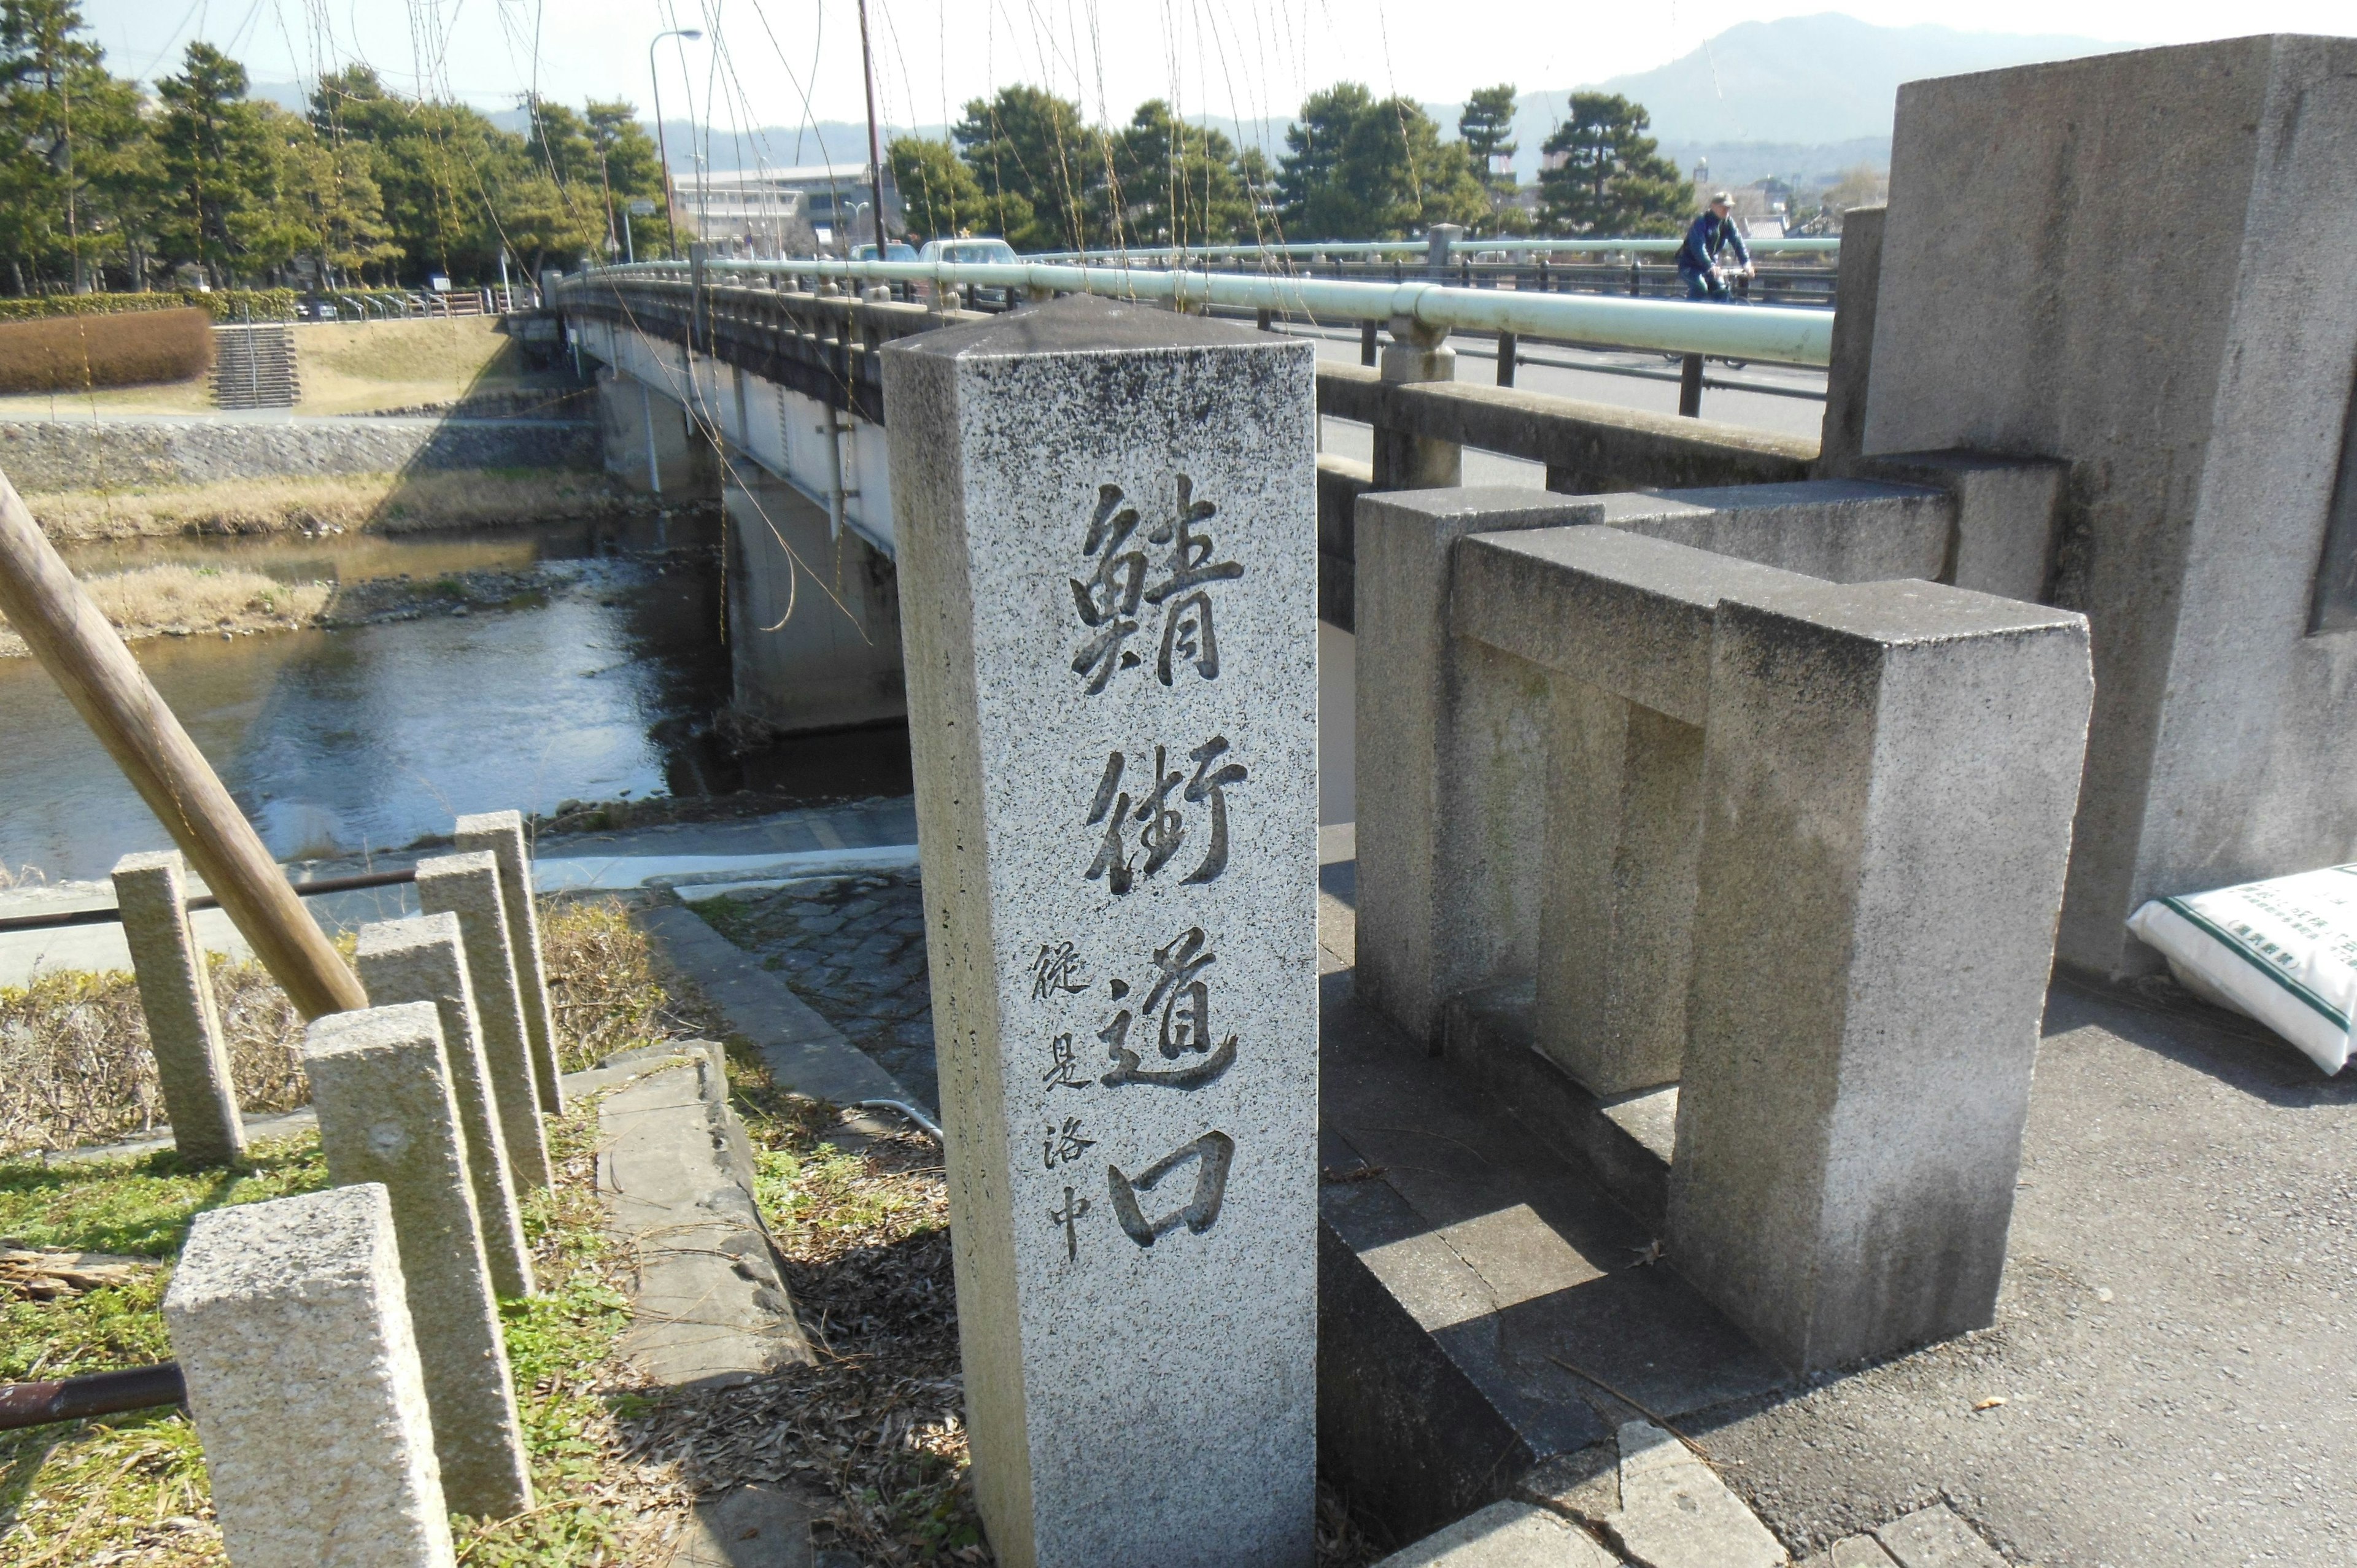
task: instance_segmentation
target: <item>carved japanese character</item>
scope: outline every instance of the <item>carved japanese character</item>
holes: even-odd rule
[[[1221,671],[1211,600],[1206,593],[1198,592],[1167,608],[1157,671],[1161,685],[1172,686],[1174,652],[1181,662],[1192,661],[1203,679],[1216,679]]]
[[[1149,561],[1144,550],[1122,550],[1140,522],[1136,509],[1124,505],[1124,493],[1118,485],[1103,485],[1084,541],[1084,555],[1096,558],[1094,571],[1088,579],[1069,579],[1072,595],[1083,626],[1096,633],[1083,643],[1070,664],[1074,673],[1088,676],[1087,693],[1101,693],[1117,668],[1131,668],[1140,662],[1140,655],[1125,648],[1125,640],[1138,629],[1137,612]]]
[[[1133,1178],[1125,1175],[1117,1166],[1108,1165],[1108,1188],[1116,1219],[1126,1235],[1141,1248],[1148,1248],[1183,1223],[1190,1233],[1200,1235],[1210,1229],[1219,1217],[1234,1148],[1233,1139],[1215,1130],[1163,1157]],[[1196,1179],[1190,1199],[1181,1208],[1151,1220],[1146,1216],[1137,1195],[1153,1190],[1168,1174],[1191,1161],[1196,1165]]]
[[[1146,602],[1159,606],[1171,596],[1206,583],[1242,577],[1243,564],[1232,561],[1213,564],[1214,544],[1209,532],[1196,533],[1191,525],[1216,514],[1214,503],[1193,499],[1191,478],[1183,474],[1177,476],[1178,507],[1170,519],[1157,524],[1147,535],[1147,542],[1170,546],[1161,564],[1168,575],[1143,593]]]
[[[1096,1141],[1081,1136],[1081,1120],[1076,1117],[1065,1117],[1060,1129],[1051,1125],[1043,1143],[1044,1167],[1050,1169],[1060,1164],[1077,1161],[1085,1150],[1093,1146]]]
[[[1049,1070],[1042,1075],[1042,1083],[1050,1090],[1058,1086],[1085,1090],[1092,1084],[1079,1066],[1072,1035],[1068,1032],[1057,1036],[1050,1043],[1051,1064]]]
[[[1197,766],[1182,797],[1189,804],[1210,803],[1211,813],[1208,849],[1202,863],[1182,881],[1188,885],[1208,883],[1225,869],[1228,849],[1228,834],[1224,787],[1247,781],[1247,769],[1232,761],[1212,771],[1211,764],[1229,750],[1223,736],[1215,736],[1189,754]]]
[[[1077,1197],[1072,1187],[1064,1187],[1064,1201],[1061,1209],[1051,1208],[1048,1217],[1052,1226],[1063,1229],[1067,1239],[1068,1261],[1077,1261],[1076,1221],[1090,1211],[1092,1206],[1089,1198]]]
[[[1125,1007],[1099,1035],[1115,1066],[1098,1080],[1108,1088],[1134,1082],[1191,1090],[1217,1080],[1236,1059],[1237,1040],[1232,1034],[1213,1048],[1209,983],[1198,977],[1217,957],[1205,950],[1207,940],[1200,928],[1190,928],[1153,953],[1159,976],[1138,1010],[1151,1016],[1159,1006],[1157,1050],[1165,1060],[1175,1061],[1192,1053],[1205,1058],[1188,1068],[1147,1069],[1127,1041],[1135,1015]]]
[[[1033,999],[1045,999],[1057,993],[1078,993],[1088,989],[1087,966],[1073,942],[1067,940],[1054,947],[1042,943],[1033,967]]]
[[[1118,790],[1125,766],[1124,754],[1116,750],[1110,755],[1084,825],[1105,824],[1096,853],[1084,875],[1088,880],[1105,878],[1113,894],[1125,896],[1133,885],[1134,875],[1123,835],[1127,823],[1131,797]]]

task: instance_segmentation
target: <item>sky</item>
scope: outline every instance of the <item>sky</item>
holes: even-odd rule
[[[1527,89],[1560,88],[1660,66],[1738,22],[1837,10],[1885,27],[1961,20],[1953,0],[1852,0],[1847,4],[1670,0],[1633,5],[1543,0],[869,0],[881,117],[891,125],[942,124],[969,99],[1012,82],[1041,83],[1080,101],[1092,117],[1120,122],[1138,102],[1159,95],[1189,115],[1284,116],[1309,91],[1345,78],[1434,103],[1459,102],[1470,89],[1503,79]],[[558,101],[623,97],[649,110],[649,44],[665,27],[700,27],[703,41],[666,40],[656,55],[665,116],[707,118],[716,126],[783,125],[863,116],[856,0],[83,0],[83,10],[115,70],[147,80],[173,71],[185,43],[201,38],[244,61],[257,81],[304,81],[356,59],[374,65],[391,86],[502,108],[531,89]],[[2244,0],[2233,6],[2173,0],[1979,0],[1967,18],[1975,30],[2076,35],[2126,43],[2171,43],[2266,31],[2357,32],[2353,0]]]

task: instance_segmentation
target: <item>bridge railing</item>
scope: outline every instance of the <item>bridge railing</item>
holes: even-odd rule
[[[867,285],[924,285],[936,294],[951,286],[1045,297],[1062,293],[1169,302],[1182,308],[1222,306],[1335,323],[1381,323],[1438,335],[1459,331],[1596,346],[1809,366],[1829,363],[1833,312],[1784,305],[1732,306],[1663,298],[1466,286],[1418,279],[1379,281],[1259,271],[1224,272],[1135,265],[1087,265],[1034,262],[1006,263],[813,260],[760,261],[715,259],[706,265],[706,282],[768,280],[777,286],[800,286],[792,280],[837,280]],[[642,263],[589,270],[578,277],[581,285],[690,280],[687,263]]]

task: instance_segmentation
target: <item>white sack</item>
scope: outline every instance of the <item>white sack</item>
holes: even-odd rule
[[[2131,932],[2163,954],[2179,982],[2203,998],[2261,1021],[2297,1047],[2328,1074],[2339,1072],[2351,1054],[2351,1015],[2357,1007],[2357,864],[2146,903],[2126,922]]]

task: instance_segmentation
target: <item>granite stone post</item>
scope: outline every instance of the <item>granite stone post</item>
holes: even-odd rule
[[[883,352],[934,1004],[941,1052],[963,1367],[977,1498],[999,1561],[1010,1565],[1307,1563],[1312,1555],[1317,1166],[1315,440],[1313,363],[1307,346],[1204,318],[1074,296],[1006,317],[901,340]]]
[[[1711,647],[1693,977],[1670,1192],[1668,1256],[1761,1346],[1803,1372],[1830,1369],[1989,1324],[1999,1285],[2092,693],[2086,624],[2079,616],[1925,583],[1784,587],[1769,606],[1727,599],[1717,607]]]
[[[231,1164],[242,1157],[246,1147],[242,1119],[205,956],[192,938],[186,914],[186,872],[178,850],[126,855],[112,870],[123,929],[130,951],[176,1150],[185,1158],[205,1164]]]
[[[504,1298],[532,1294],[534,1282],[494,1085],[491,1080],[457,918],[447,913],[363,925],[358,936],[355,964],[372,1006],[429,1001],[436,1006],[464,1133],[469,1176],[495,1292]]]
[[[490,853],[496,860],[521,1006],[529,1041],[536,1087],[543,1110],[560,1114],[564,1109],[556,1037],[545,980],[530,860],[520,811],[510,811],[457,816],[454,829],[455,847],[459,854]]]
[[[305,1058],[329,1174],[339,1186],[382,1184],[389,1198],[445,1490],[452,1510],[500,1518],[533,1506],[529,1473],[468,1168],[464,1135],[436,1004],[419,1002],[326,1016],[312,1023],[306,1036]]]
[[[2040,455],[2071,465],[2049,596],[2090,618],[2098,690],[2059,944],[2065,964],[2105,974],[2158,970],[2159,956],[2127,937],[2123,921],[2144,900],[2351,861],[2357,849],[2357,638],[2322,629],[2316,614],[2357,362],[2357,300],[2343,258],[2357,251],[2357,38],[2271,34],[1910,82],[1900,90],[1863,448],[1867,456],[1953,449]]]
[[[1872,359],[1887,208],[1878,204],[1848,209],[1843,216],[1825,410],[1822,422],[1819,456],[1811,471],[1815,478],[1849,478],[1862,451]]]
[[[425,859],[417,864],[415,886],[423,913],[449,913],[457,918],[480,1027],[483,1049],[496,1096],[511,1167],[520,1188],[548,1186],[551,1179],[544,1134],[539,1117],[542,1107],[518,984],[503,897],[494,854],[480,852]]]
[[[229,1556],[238,1568],[447,1568],[456,1561],[420,1363],[386,1188],[371,1184],[210,1210],[197,1216],[161,1306],[206,1460],[211,1497]]]

